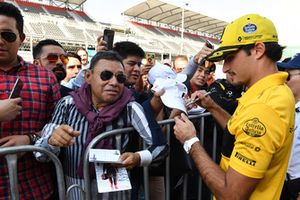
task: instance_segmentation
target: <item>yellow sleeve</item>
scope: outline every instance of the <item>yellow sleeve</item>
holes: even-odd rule
[[[229,163],[230,167],[243,175],[254,178],[262,178],[267,170],[273,155],[282,144],[285,137],[284,133],[286,129],[280,119],[277,113],[272,109],[264,104],[252,104],[242,109],[237,113],[233,122],[229,127],[229,131],[234,134],[236,139]]]

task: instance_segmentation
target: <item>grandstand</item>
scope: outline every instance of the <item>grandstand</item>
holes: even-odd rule
[[[123,26],[119,26],[111,24],[96,22],[84,12],[82,5],[86,0],[60,0],[56,1],[48,0],[6,0],[19,8],[22,12],[25,21],[24,30],[27,37],[19,52],[25,59],[30,61],[32,48],[36,43],[43,39],[52,38],[60,42],[67,51],[74,51],[79,47],[85,47],[93,54],[97,37],[102,34],[105,27],[116,31],[114,42],[129,40],[138,43],[145,51],[158,53],[162,56],[163,54],[176,55],[180,54],[181,38],[181,17],[180,12],[182,8],[156,0],[148,0],[127,10],[123,14],[126,22]],[[188,56],[195,54],[207,39],[218,45],[220,35],[224,27],[228,23],[191,11],[185,10],[186,23],[185,21],[183,53]]]

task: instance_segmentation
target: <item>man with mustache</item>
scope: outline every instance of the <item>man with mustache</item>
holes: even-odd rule
[[[39,42],[33,49],[33,57],[34,59],[33,63],[40,66],[45,68],[48,70],[53,72],[56,77],[58,82],[60,83],[66,76],[66,71],[65,69],[68,62],[68,58],[65,51],[62,46],[61,44],[60,44],[56,41],[52,39],[47,39]],[[69,88],[62,85],[61,86],[60,90],[62,98],[63,97],[69,95],[69,92],[73,91],[73,90]]]
[[[121,57],[116,52],[99,52],[92,58],[90,67],[86,72],[86,82],[77,90],[70,93],[70,95],[60,100],[56,107],[52,120],[45,126],[42,132],[43,137],[34,145],[44,147],[56,154],[62,152],[62,156],[61,160],[65,170],[66,183],[68,187],[75,183],[83,186],[82,172],[83,162],[80,160],[88,144],[98,135],[111,130],[119,128],[123,128],[129,125],[133,126],[138,134],[130,136],[129,134],[124,135],[121,140],[122,146],[126,152],[121,154],[122,165],[129,169],[139,166],[147,166],[160,160],[167,149],[165,144],[155,144],[148,122],[142,108],[134,99],[130,90],[125,85],[126,77],[124,67]],[[133,150],[131,145],[137,136],[141,136],[150,147],[141,151],[137,150]],[[115,148],[113,139],[106,139],[105,141],[98,144],[96,148]],[[70,195],[70,199],[80,199],[79,191],[72,191]],[[48,157],[42,153],[37,153],[36,156],[39,160],[45,161]],[[95,191],[92,196],[97,196],[101,198]]]

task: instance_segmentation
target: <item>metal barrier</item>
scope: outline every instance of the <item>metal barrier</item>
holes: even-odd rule
[[[135,129],[132,127],[118,129],[103,133],[94,138],[90,143],[86,149],[84,156],[84,163],[83,167],[84,177],[84,186],[85,200],[91,200],[91,184],[89,168],[89,150],[94,147],[98,142],[107,137],[115,136],[117,137],[116,141],[117,149],[121,150],[121,145],[120,138],[121,134],[133,131]],[[200,115],[195,115],[189,116],[189,119],[193,120],[201,118],[200,128],[200,132],[198,136],[202,144],[204,140],[204,118],[211,115],[210,113],[204,113]],[[170,200],[170,159],[169,155],[166,159],[166,171],[165,176],[166,184],[166,200]],[[148,168],[144,166],[144,200],[150,200],[149,191],[149,179]],[[171,125],[174,124],[174,119],[170,119],[166,120],[160,121],[157,123],[160,125],[167,125],[167,141],[170,145],[170,139]],[[213,143],[213,159],[215,159],[216,149],[216,126],[214,126],[213,137],[214,138]],[[199,176],[198,199],[201,199],[202,191],[201,193],[202,184],[201,177]],[[186,188],[187,190],[187,178],[185,178],[184,185],[184,199],[186,199],[187,193]]]
[[[39,152],[44,153],[49,156],[49,157],[53,162],[55,166],[56,170],[58,189],[59,194],[59,198],[60,200],[64,200],[66,198],[65,193],[65,184],[63,170],[62,165],[57,156],[51,152],[43,148],[30,145],[22,145],[24,146],[6,147],[0,148],[0,155],[5,156],[5,157],[7,161],[9,172],[9,178],[11,194],[11,199],[14,200],[19,200],[19,194],[18,187],[15,187],[18,185],[17,170],[17,155],[18,153],[29,152]]]
[[[204,118],[212,115],[208,111],[207,113],[203,113],[199,115],[190,115],[189,118],[191,120],[195,120],[200,118],[200,131],[197,136],[198,136],[202,145],[205,140],[204,135],[204,128],[205,122]],[[171,199],[170,190],[171,192],[170,181],[170,159],[169,155],[166,159],[166,171],[165,175],[166,185],[166,200],[170,200]],[[170,119],[157,122],[161,125],[167,125],[167,132],[166,130],[168,144],[170,144],[171,124],[172,124],[174,123],[174,119]],[[215,162],[216,156],[216,146],[217,136],[216,125],[214,125],[213,136],[213,148],[212,150],[213,154],[212,158]],[[183,196],[183,200],[186,200],[187,196],[188,179],[187,176],[184,176]],[[202,192],[202,180],[200,176],[199,175],[198,195],[198,199],[201,200]],[[148,183],[147,182],[147,187],[149,187]]]
[[[121,150],[121,134],[133,131],[136,130],[132,127],[127,127],[129,128],[116,129],[111,131],[105,132],[95,137],[90,143],[87,147],[85,152],[84,155],[83,171],[84,179],[84,184],[85,200],[90,200],[91,198],[91,184],[89,168],[89,150],[95,146],[98,142],[107,137],[116,136],[116,145],[117,149]],[[149,200],[149,195],[148,190],[145,190],[145,200]],[[144,181],[145,183],[145,178]]]
[[[84,195],[85,200],[91,200],[91,184],[89,168],[89,150],[94,147],[101,140],[107,137],[115,136],[117,149],[121,150],[121,134],[127,133],[136,130],[132,127],[118,129],[103,133],[94,138],[90,143],[86,149],[84,153],[83,167],[84,183],[84,189],[77,185],[71,185],[68,189],[67,194],[65,188],[65,183],[62,165],[59,159],[56,155],[49,151],[43,148],[30,145],[11,147],[0,148],[0,155],[5,156],[8,164],[9,173],[10,185],[12,200],[19,200],[19,193],[16,186],[18,181],[17,176],[17,153],[28,152],[38,152],[45,153],[54,162],[56,170],[57,180],[58,185],[59,199],[62,200],[66,199],[68,194],[70,190],[74,189],[79,188]],[[170,200],[170,158],[169,155],[166,159],[165,179],[166,181],[165,185],[166,187],[166,200]],[[194,120],[200,118],[200,132],[198,136],[203,145],[204,137],[204,118],[211,115],[209,113],[204,113],[200,115],[189,116],[189,119]],[[148,168],[144,166],[144,200],[150,200],[149,183],[149,177]],[[170,119],[157,122],[161,125],[167,125],[167,141],[170,145],[170,139],[171,127],[174,123],[174,119]],[[216,142],[217,138],[216,127],[214,124],[213,139],[213,154],[212,159],[215,160],[216,156]],[[187,196],[187,177],[185,177],[184,182],[183,199],[185,200]],[[198,199],[201,199],[202,190],[201,192],[202,184],[201,178],[199,175]],[[145,142],[143,147],[146,148]]]

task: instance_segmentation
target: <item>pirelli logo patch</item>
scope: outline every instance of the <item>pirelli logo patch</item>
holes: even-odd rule
[[[248,135],[252,137],[261,137],[266,134],[266,129],[265,125],[261,122],[260,122],[258,118],[255,118],[248,120],[244,123],[243,127],[243,131]]]
[[[249,165],[254,166],[256,165],[256,161],[248,158],[247,157],[243,155],[238,152],[236,152],[235,155],[236,158]]]

